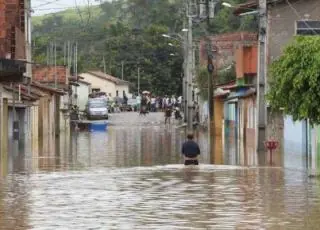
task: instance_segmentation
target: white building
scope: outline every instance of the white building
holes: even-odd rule
[[[91,85],[91,92],[105,92],[108,96],[113,98],[117,96],[121,98],[122,98],[124,93],[129,96],[129,82],[120,79],[104,73],[100,71],[91,71],[84,73],[80,74],[80,77],[82,77],[84,81],[90,83]]]
[[[78,105],[80,110],[85,110],[85,106],[88,100],[88,96],[91,92],[91,85],[90,83],[83,80],[77,80],[78,86],[73,85],[72,88],[72,95],[73,103]]]

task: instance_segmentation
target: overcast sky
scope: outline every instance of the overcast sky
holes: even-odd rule
[[[34,14],[34,16],[46,14],[55,12],[70,8],[74,8],[76,5],[86,5],[88,4],[88,0],[31,0],[32,9],[34,10],[33,16]],[[101,2],[99,1],[104,1],[106,0],[89,0],[90,4],[95,5],[99,4]]]

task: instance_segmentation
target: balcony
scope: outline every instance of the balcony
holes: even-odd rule
[[[24,77],[23,75],[26,71],[26,63],[27,62],[23,61],[8,59],[0,58],[0,82],[22,82]]]

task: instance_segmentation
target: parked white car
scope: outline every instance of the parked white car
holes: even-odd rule
[[[101,119],[107,119],[109,118],[108,111],[108,107],[107,100],[103,98],[93,98],[89,99],[86,105],[86,112],[88,120]]]

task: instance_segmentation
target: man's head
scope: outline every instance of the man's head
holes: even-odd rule
[[[193,140],[194,136],[193,133],[192,134],[191,132],[187,134],[187,139],[189,140]]]

